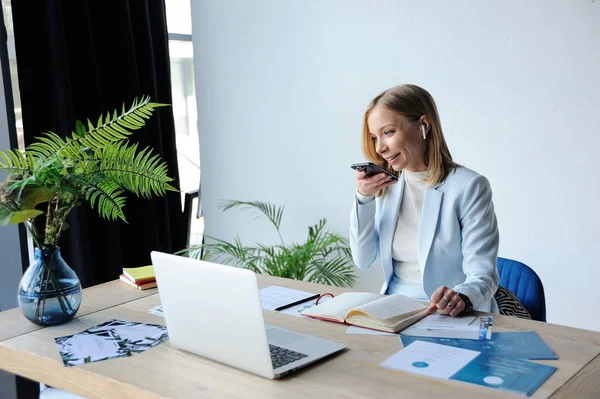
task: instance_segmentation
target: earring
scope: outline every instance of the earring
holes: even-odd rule
[[[426,136],[425,125],[421,125],[421,127],[424,141],[426,138]]]

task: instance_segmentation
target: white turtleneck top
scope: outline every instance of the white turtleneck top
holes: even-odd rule
[[[392,256],[394,260],[394,272],[400,279],[416,283],[422,284],[422,277],[420,271],[418,260],[418,244],[419,228],[424,197],[424,193],[427,188],[427,183],[422,180],[427,175],[427,171],[421,172],[411,172],[404,170],[402,174],[405,184],[392,245]]]
[[[419,172],[411,172],[403,170],[401,176],[405,184],[392,245],[392,255],[394,262],[394,277],[387,293],[394,293],[391,291],[405,291],[405,287],[399,288],[405,283],[420,284],[421,288],[414,287],[416,294],[412,295],[406,292],[410,296],[422,297],[422,277],[419,266],[418,257],[418,244],[419,228],[425,191],[428,186],[422,179],[427,175],[427,171]],[[356,195],[360,203],[365,203],[373,200],[375,196],[363,196],[357,190]]]

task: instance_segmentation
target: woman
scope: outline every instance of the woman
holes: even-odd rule
[[[431,310],[439,309],[442,313],[457,316],[473,309],[483,311],[497,313],[498,309],[494,296],[498,287],[499,277],[496,266],[499,238],[490,185],[486,178],[454,162],[446,145],[434,99],[426,90],[414,85],[401,85],[387,90],[374,98],[365,112],[362,139],[363,151],[369,160],[400,177],[398,181],[391,180],[383,173],[368,177],[361,170],[357,174],[357,190],[351,214],[350,238],[353,260],[359,268],[367,269],[379,259],[382,266],[385,280],[382,290],[383,294],[401,293],[415,299],[431,301]]]

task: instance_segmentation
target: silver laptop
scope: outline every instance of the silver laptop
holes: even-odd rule
[[[153,251],[151,255],[170,340],[173,346],[228,365],[271,379],[280,377],[346,348],[343,344],[271,326],[265,325],[256,276],[252,271]]]

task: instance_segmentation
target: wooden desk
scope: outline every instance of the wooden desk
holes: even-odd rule
[[[346,343],[349,349],[323,361],[278,380],[272,381],[175,349],[168,342],[141,354],[74,367],[64,367],[54,342],[55,337],[70,335],[114,318],[164,325],[164,319],[148,312],[151,307],[161,304],[157,290],[138,291],[116,281],[84,290],[84,306],[74,320],[61,326],[41,328],[32,324],[23,317],[18,309],[0,313],[0,369],[90,398],[151,398],[174,397],[178,398],[251,397],[271,398],[292,397],[368,397],[373,398],[410,397],[482,398],[504,398],[511,395],[505,392],[460,382],[429,378],[383,368],[378,365],[402,347],[399,337],[345,334],[347,326],[334,323],[306,319],[265,311],[265,318],[268,323]],[[494,331],[535,330],[559,356],[561,360],[540,362],[556,366],[558,370],[536,391],[533,397],[571,398],[600,397],[600,333],[502,316],[495,316]],[[260,287],[278,285],[315,292],[342,293],[343,289],[267,276],[259,276]]]

